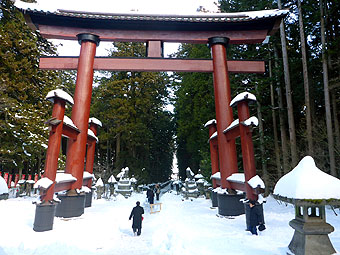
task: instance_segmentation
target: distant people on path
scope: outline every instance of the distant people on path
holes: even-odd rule
[[[154,204],[154,193],[152,189],[150,188],[148,188],[147,192],[146,196],[147,194],[147,197],[149,204]]]
[[[252,234],[254,235],[258,235],[257,232],[257,226],[263,223],[262,222],[261,218],[262,219],[260,210],[259,206],[256,205],[256,201],[252,200],[249,201],[250,210],[249,225],[250,229],[249,229]]]
[[[177,183],[175,184],[177,195],[179,194],[179,183]]]
[[[160,191],[160,187],[158,183],[156,186],[156,200],[159,201]]]
[[[140,206],[140,202],[138,200],[136,203],[136,206],[133,208],[129,218],[130,221],[132,217],[133,219],[132,228],[135,236],[136,235],[136,233],[138,237],[141,234],[142,222],[143,219],[142,214],[144,214],[144,210],[143,207]]]

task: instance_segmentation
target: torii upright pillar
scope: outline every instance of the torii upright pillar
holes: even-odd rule
[[[214,82],[215,104],[217,128],[218,151],[221,176],[221,184],[222,188],[229,188],[227,185],[226,178],[232,174],[238,172],[235,140],[227,140],[223,133],[224,129],[232,123],[233,117],[232,109],[229,105],[231,101],[231,95],[230,82],[228,74],[226,51],[226,46],[228,45],[229,39],[224,37],[213,37],[209,39],[209,46],[211,47],[213,62],[213,78]]]
[[[85,194],[77,192],[82,188],[85,156],[88,133],[88,124],[90,112],[90,107],[92,92],[94,57],[95,59],[96,48],[99,44],[100,40],[97,35],[89,34],[77,34],[78,41],[81,45],[80,54],[78,64],[76,86],[74,96],[74,105],[72,109],[72,113],[71,118],[73,122],[81,132],[80,133],[75,141],[69,139],[67,146],[66,173],[72,174],[77,180],[72,184],[71,189],[67,192],[66,196],[60,196],[61,203],[57,207],[56,217],[76,217],[81,215],[84,213],[85,201]]]

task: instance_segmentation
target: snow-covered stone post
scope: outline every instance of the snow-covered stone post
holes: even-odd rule
[[[89,127],[88,134],[93,136],[96,139],[92,139],[88,141],[87,153],[86,158],[86,166],[85,171],[91,174],[93,174],[93,168],[94,162],[95,150],[96,142],[98,142],[97,136],[98,128],[98,127],[102,127],[102,122],[95,118],[90,118],[89,121]],[[91,190],[92,185],[92,178],[88,180],[87,185],[87,186],[91,191],[91,192],[85,193],[86,196],[85,201],[85,207],[90,207],[92,203],[90,200],[92,200],[92,189]]]
[[[9,194],[9,190],[8,189],[7,184],[4,178],[0,175],[0,200],[5,199],[7,199]]]
[[[340,180],[332,176],[327,174],[316,167],[315,163],[312,157],[306,155],[292,171],[282,177],[275,186],[273,196],[279,200],[294,204],[295,208],[295,218],[288,223],[295,230],[294,235],[288,247],[293,254],[300,255],[328,255],[336,252],[328,236],[328,234],[334,231],[334,227],[326,222],[325,205],[340,205],[340,194],[339,190],[340,184]]]
[[[114,176],[112,174],[108,180],[108,181],[110,188],[110,196],[113,195],[114,195],[114,186],[117,182]]]
[[[218,147],[219,161],[221,176],[221,184],[222,188],[227,188],[226,178],[232,174],[238,172],[236,149],[235,139],[227,140],[225,136],[223,136],[223,130],[233,122],[233,116],[232,109],[229,105],[231,101],[231,97],[230,82],[228,74],[228,70],[226,52],[226,48],[229,42],[229,38],[223,37],[213,37],[208,39],[212,54],[213,62],[213,76],[214,84],[215,104],[217,127],[217,133]]]
[[[92,94],[94,57],[96,52],[96,48],[99,44],[100,40],[97,35],[89,34],[77,34],[78,41],[81,45],[77,71],[77,76],[74,97],[74,105],[72,109],[72,114],[71,119],[80,131],[76,140],[68,139],[67,150],[66,167],[65,172],[70,174],[76,178],[76,181],[71,185],[71,189],[67,192],[67,196],[63,198],[63,200],[72,199],[73,202],[69,204],[69,211],[74,213],[72,217],[80,216],[84,213],[85,199],[85,193],[78,193],[77,190],[81,190],[83,183],[83,177],[84,165],[88,135],[88,128],[90,111],[90,107]]]

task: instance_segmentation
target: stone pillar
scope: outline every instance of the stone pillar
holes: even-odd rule
[[[295,230],[293,238],[289,245],[289,249],[296,255],[328,255],[336,253],[336,252],[328,236],[328,234],[334,231],[334,227],[327,223],[326,224],[326,220],[325,205],[303,205],[295,204],[295,218],[288,224]]]
[[[224,37],[213,37],[209,39],[209,45],[211,49],[213,61],[213,75],[214,83],[215,103],[217,127],[218,152],[219,158],[221,177],[221,184],[222,188],[227,188],[226,178],[232,174],[238,172],[235,140],[227,140],[223,133],[225,128],[233,122],[233,115],[231,107],[229,105],[231,101],[230,80],[229,82],[226,52],[226,46],[228,45],[229,39]]]

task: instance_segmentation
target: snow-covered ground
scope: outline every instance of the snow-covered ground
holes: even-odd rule
[[[115,200],[100,199],[92,201],[92,207],[85,209],[85,213],[80,217],[72,219],[65,219],[55,218],[53,230],[44,232],[34,232],[33,227],[35,207],[32,203],[33,198],[14,198],[0,201],[0,255],[86,255],[110,255],[114,254],[125,255],[135,254],[142,255],[198,255],[241,254],[263,255],[286,254],[294,231],[287,223],[294,218],[294,209],[292,205],[280,204],[270,196],[264,206],[265,219],[267,229],[258,236],[253,236],[245,230],[245,215],[239,216],[234,219],[216,217],[217,209],[211,209],[211,200],[200,198],[191,201],[182,199],[174,193],[166,193],[161,198],[162,208],[160,213],[151,214],[145,201],[145,194],[134,193],[128,200],[119,195]],[[133,207],[139,199],[145,211],[141,236],[134,236],[131,227],[132,222],[127,219]],[[335,249],[340,252],[340,216],[336,216],[332,210],[327,209],[327,222],[334,226],[335,231],[329,235]],[[337,208],[336,213],[340,213]]]

